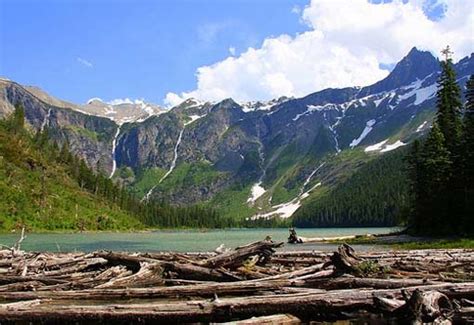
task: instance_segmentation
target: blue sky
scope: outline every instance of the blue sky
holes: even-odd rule
[[[146,1],[142,0],[118,1],[107,0],[91,1],[50,1],[1,0],[0,5],[0,24],[1,40],[0,75],[24,84],[37,85],[55,96],[76,102],[83,102],[92,97],[98,97],[108,100],[121,97],[144,98],[149,101],[160,103],[167,91],[186,91],[195,85],[195,73],[198,66],[209,65],[230,55],[229,48],[234,48],[236,55],[251,46],[259,46],[265,37],[287,33],[294,34],[307,28],[292,11],[294,6],[304,6],[307,1],[281,0],[239,1],[235,0],[177,1]]]
[[[328,87],[338,87],[369,84],[386,76],[387,70],[414,46],[431,51],[435,56],[444,45],[450,44],[458,56],[469,54],[473,45],[472,22],[465,9],[473,6],[471,0],[312,0],[159,0],[0,0],[0,75],[23,84],[38,86],[54,96],[78,103],[83,103],[90,98],[97,97],[107,101],[118,98],[144,99],[149,102],[175,104],[188,97],[215,100],[232,97],[238,100],[268,99],[282,95],[299,96]]]

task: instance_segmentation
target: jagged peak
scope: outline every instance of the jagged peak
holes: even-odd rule
[[[421,80],[434,72],[438,72],[440,68],[438,59],[433,56],[431,52],[419,50],[417,47],[413,47],[408,53],[407,55],[400,60],[392,71],[387,77],[371,86],[364,87],[360,92],[360,96],[364,96],[394,89],[407,85],[417,80]]]
[[[227,98],[218,103],[218,105],[225,106],[232,106],[237,105],[241,106],[235,101],[233,100],[235,99],[228,97],[230,98]]]

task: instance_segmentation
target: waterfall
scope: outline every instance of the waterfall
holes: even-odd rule
[[[50,119],[52,109],[50,108],[49,108],[45,117],[41,125],[40,130],[42,132],[43,132],[45,127],[47,126],[45,125],[49,125],[49,117]]]
[[[150,189],[142,200],[149,200],[150,197],[153,191],[156,187],[158,185],[163,182],[163,180],[167,178],[169,176],[176,166],[176,164],[178,157],[178,149],[181,142],[182,138],[185,128],[183,128],[180,132],[176,143],[174,149],[174,157],[169,168],[169,169],[163,177],[159,180],[158,184],[157,184]]]
[[[112,144],[112,157],[113,161],[111,174],[110,174],[109,178],[112,178],[117,168],[116,157],[116,152],[115,154],[116,149],[117,139],[119,135],[121,126],[119,125],[115,134]]]

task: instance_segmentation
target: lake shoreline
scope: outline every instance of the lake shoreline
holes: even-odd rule
[[[208,230],[204,231],[195,229],[189,230],[160,230],[140,232],[100,232],[66,233],[26,233],[26,238],[22,244],[22,248],[29,251],[54,251],[54,252],[107,250],[116,251],[179,251],[183,252],[196,251],[212,251],[223,244],[228,247],[237,247],[246,243],[261,240],[269,236],[278,241],[287,242],[289,233],[287,228],[261,228],[239,229],[234,228],[225,230]],[[391,233],[397,229],[391,228],[311,228],[309,229],[299,229],[300,233],[308,237],[318,236],[325,237],[330,237],[352,235],[361,235],[369,233]],[[16,242],[21,233],[9,233],[0,235],[0,244],[11,246]],[[329,244],[316,245],[304,247],[309,250],[332,249],[337,245]],[[362,249],[372,249],[371,245],[363,245]],[[288,244],[289,249],[300,249]]]
[[[456,322],[468,316],[470,298],[474,293],[472,266],[474,250],[453,249],[447,250],[391,250],[359,251],[347,245],[339,245],[334,252],[308,251],[282,251],[283,242],[266,239],[227,250],[194,253],[145,251],[141,253],[104,251],[57,253],[24,252],[18,247],[0,250],[0,261],[3,281],[0,293],[0,319],[15,322],[35,322],[112,323],[140,323],[227,322],[267,316],[283,321],[282,314],[296,322],[374,319],[391,320],[404,323],[412,318],[445,317]],[[249,324],[259,324],[264,318],[256,318]],[[421,312],[439,310],[435,313],[417,314]]]

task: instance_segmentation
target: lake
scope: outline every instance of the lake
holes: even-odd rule
[[[21,245],[21,249],[29,251],[51,251],[56,252],[105,250],[126,251],[176,251],[185,252],[212,251],[221,244],[231,248],[263,239],[269,234],[273,240],[286,242],[288,235],[288,229],[277,229],[265,228],[263,229],[244,229],[210,230],[205,231],[193,230],[165,231],[165,230],[145,232],[121,233],[104,232],[98,233],[66,233],[62,234],[52,233],[27,234],[26,238]],[[298,235],[305,237],[326,237],[389,233],[399,228],[329,228],[297,229]],[[338,245],[328,244],[314,244],[292,245],[286,244],[283,249],[288,250],[333,250]],[[0,234],[0,244],[11,247],[19,237],[19,233],[14,234]],[[380,246],[366,245],[354,245],[357,249],[362,250],[380,249]]]

